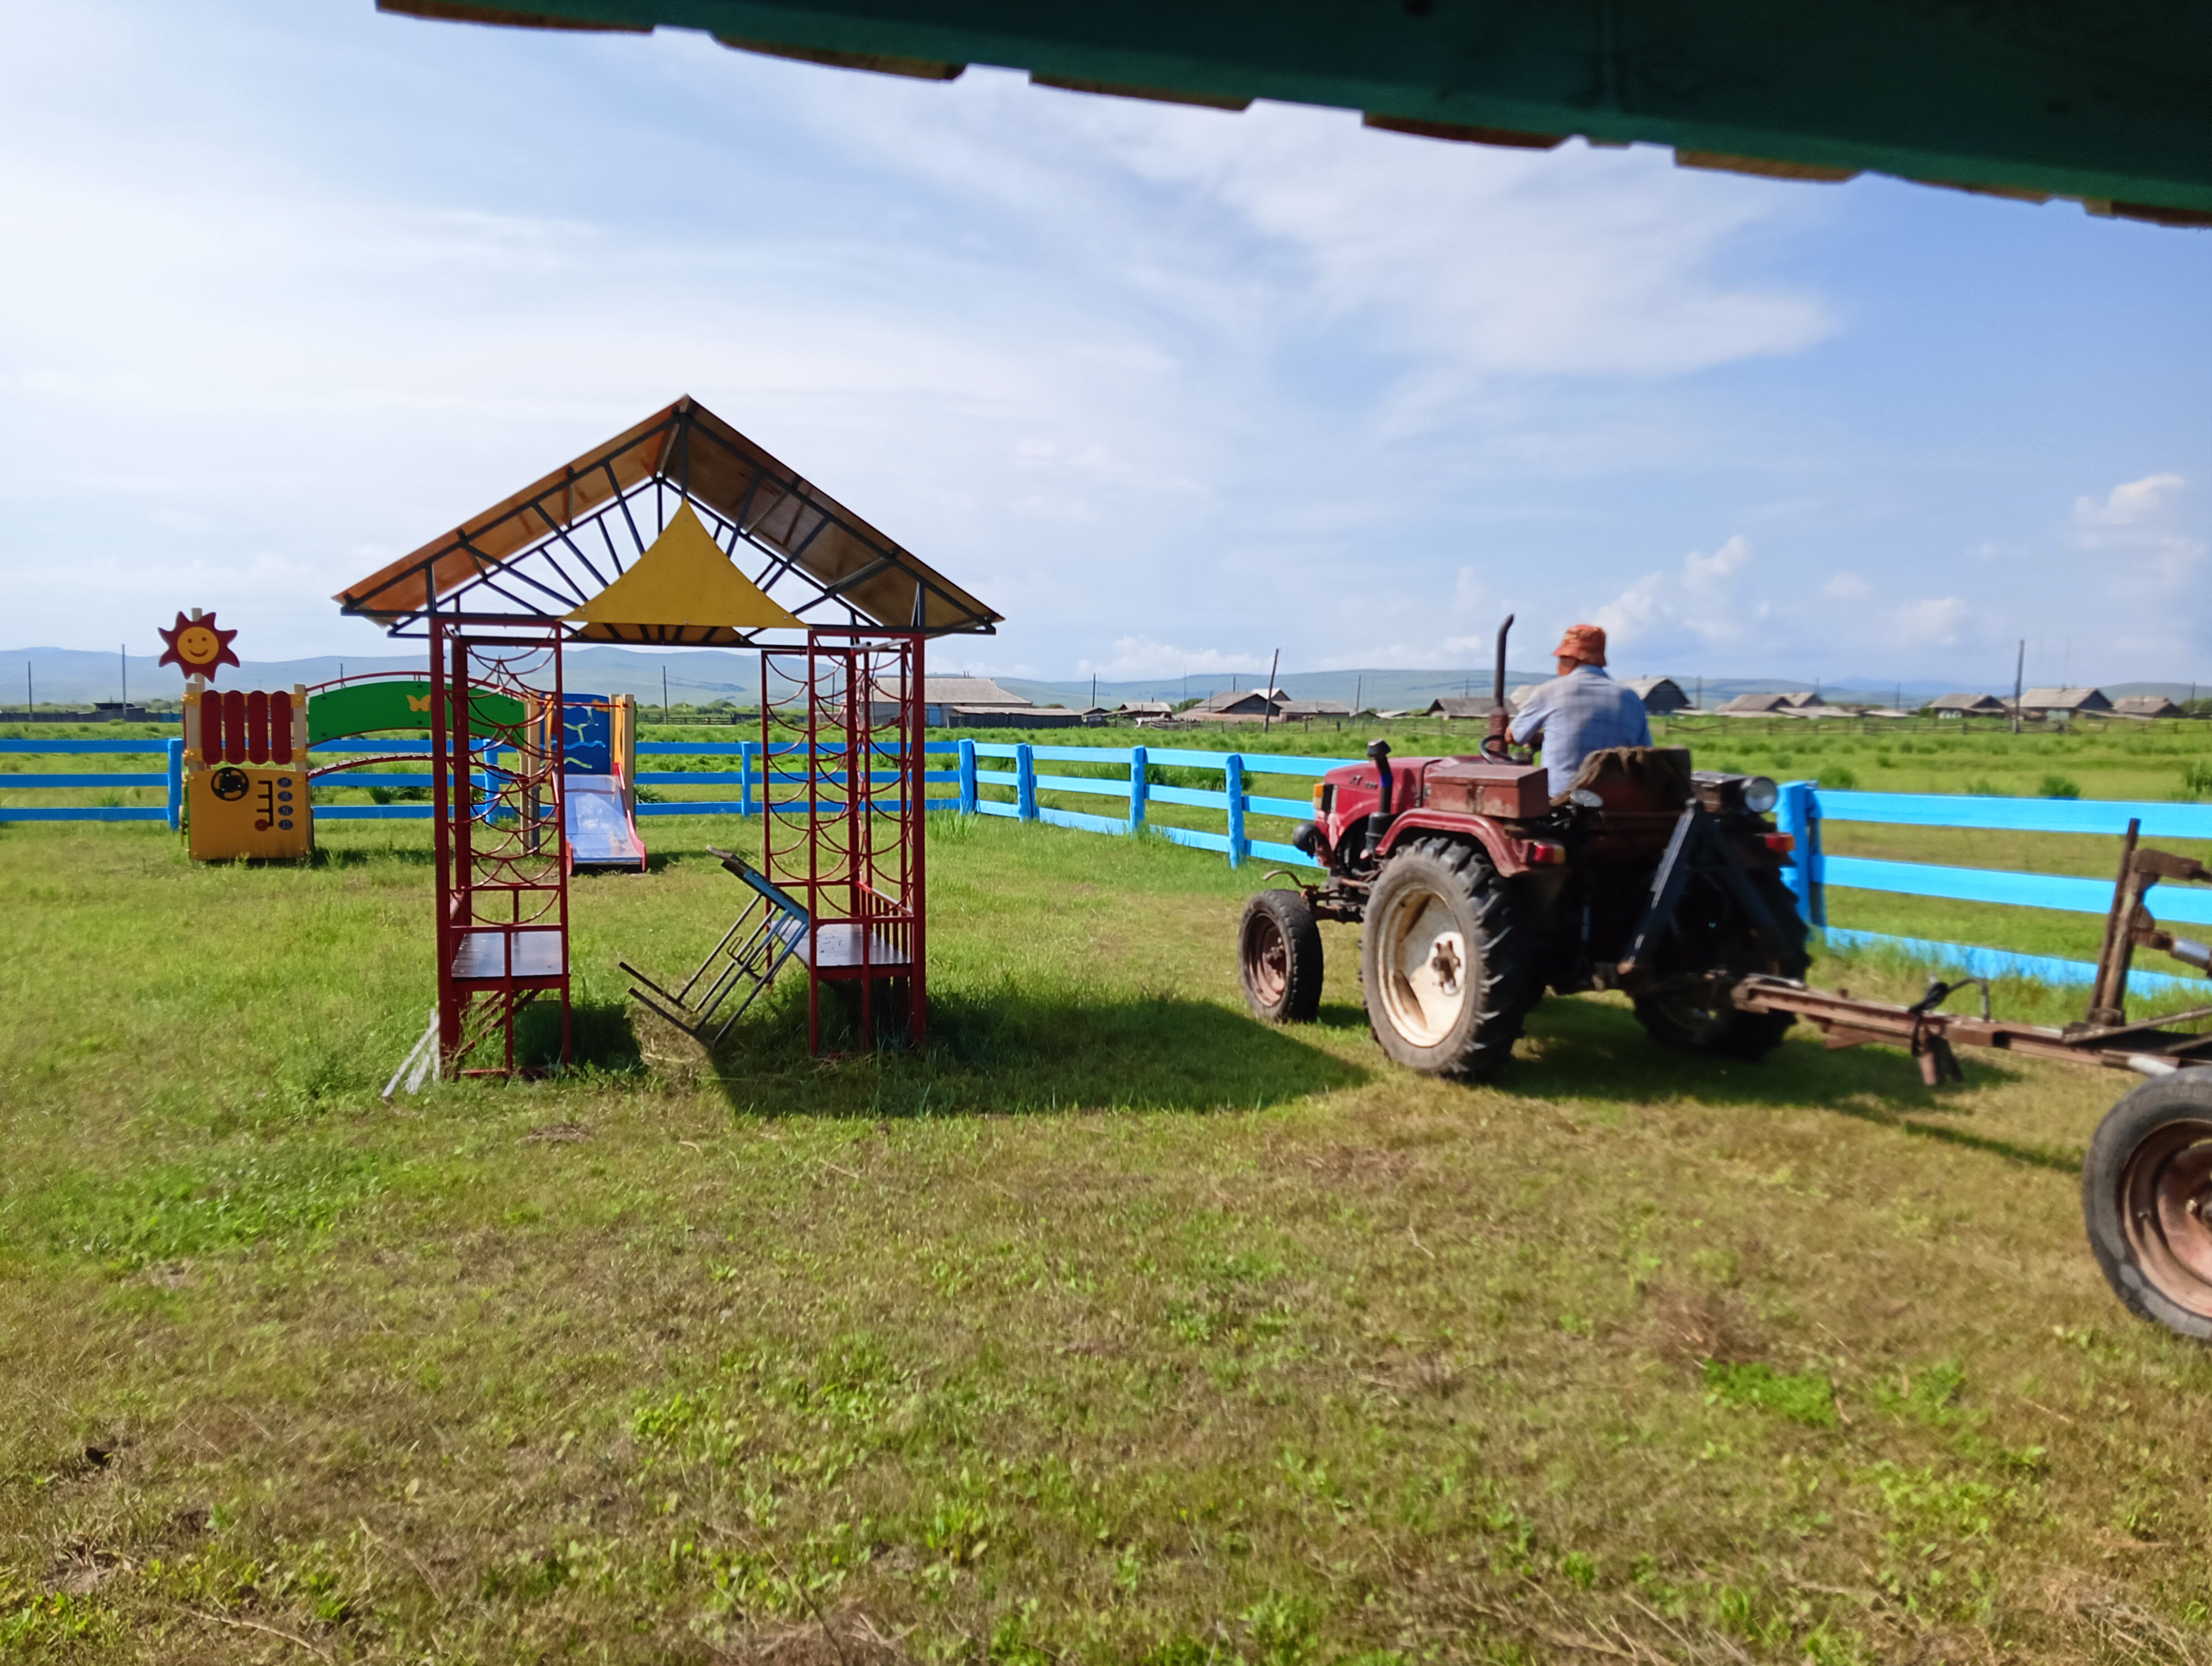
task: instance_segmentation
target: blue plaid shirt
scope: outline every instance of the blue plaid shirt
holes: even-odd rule
[[[1601,668],[1582,665],[1568,674],[1544,683],[1533,690],[1510,725],[1510,736],[1517,745],[1541,744],[1550,793],[1555,798],[1565,793],[1585,759],[1593,752],[1618,746],[1650,746],[1652,743],[1646,711],[1641,698],[1632,690],[1613,683]]]

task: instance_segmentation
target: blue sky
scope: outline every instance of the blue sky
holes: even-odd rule
[[[981,66],[943,86],[763,60],[683,33],[594,39],[380,17],[368,1],[0,3],[0,501],[7,646],[145,647],[177,607],[214,606],[250,659],[389,650],[330,593],[688,391],[1009,616],[999,638],[947,646],[937,660],[1011,675],[1123,678],[1285,668],[1479,664],[1505,609],[1535,638],[1576,617],[1607,623],[1624,672],[2010,683],[2014,641],[2028,638],[2030,681],[2212,680],[2212,236],[1875,180],[1815,187],[1679,170],[1660,149],[1504,152],[1362,131],[1353,113],[1263,105],[1237,116],[1054,92]]]

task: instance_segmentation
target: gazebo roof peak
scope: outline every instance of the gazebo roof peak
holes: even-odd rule
[[[1001,617],[688,396],[337,594],[343,611],[375,620],[396,635],[420,634],[434,616],[489,623],[573,623],[577,637],[675,646],[737,646],[754,641],[761,630],[828,626],[991,634]]]

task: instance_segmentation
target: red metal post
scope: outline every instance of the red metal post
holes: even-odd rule
[[[573,1043],[560,702],[564,690],[560,626],[519,626],[510,620],[432,620],[433,789],[437,862],[440,1047],[444,1064],[453,1073],[512,1074],[519,1068],[514,1025],[520,1008],[543,995],[560,1002],[560,1061],[567,1062]],[[493,771],[488,747],[485,799],[475,800],[473,732],[481,692],[512,702],[523,716],[512,739],[512,766]],[[488,1048],[496,1049],[497,1065],[471,1065],[469,1060]],[[550,692],[532,684],[550,675]],[[497,635],[477,634],[471,625],[495,629]]]

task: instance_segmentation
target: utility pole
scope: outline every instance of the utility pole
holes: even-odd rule
[[[1279,663],[1279,647],[1273,653],[1267,688],[1263,692],[1263,733],[1267,733],[1271,726],[1276,691],[1276,674]]]
[[[119,678],[122,713],[126,721],[128,714],[127,673],[127,644],[118,644]]]
[[[1355,699],[1353,705],[1353,714],[1356,718],[1364,708],[1362,697],[1364,691],[1364,674],[1356,676]]]
[[[2021,732],[2021,702],[2023,692],[2025,641],[2021,639],[2019,644],[2016,660],[2014,696],[2012,713],[2012,733],[2017,735]]]

